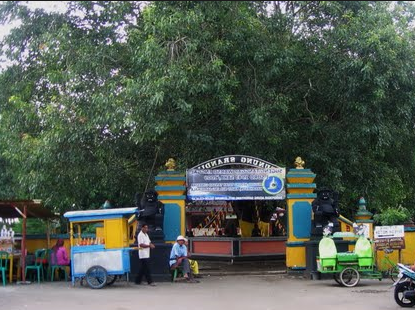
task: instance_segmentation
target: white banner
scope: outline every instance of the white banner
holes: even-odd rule
[[[403,238],[404,236],[404,225],[398,225],[394,226],[376,226],[374,230],[374,239],[391,238],[396,238],[400,237]]]

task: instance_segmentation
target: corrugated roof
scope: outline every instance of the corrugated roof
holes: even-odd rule
[[[23,218],[22,214],[24,213],[24,208],[26,205],[26,214],[28,218],[39,218],[43,219],[52,218],[56,218],[59,216],[54,214],[51,210],[43,206],[41,200],[0,200],[0,218]]]

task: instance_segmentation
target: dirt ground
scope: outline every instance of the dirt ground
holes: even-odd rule
[[[332,280],[312,280],[281,274],[272,275],[248,275],[204,276],[199,283],[180,283],[162,282],[153,287],[146,285],[136,285],[131,282],[119,281],[110,286],[95,290],[77,283],[74,287],[70,282],[49,282],[26,284],[12,284],[5,287],[0,286],[0,309],[15,310],[43,310],[47,309],[70,310],[80,309],[97,310],[136,310],[145,307],[145,309],[193,309],[197,310],[228,309],[234,310],[257,309],[267,310],[280,309],[308,309],[331,310],[335,309],[374,310],[400,309],[393,299],[393,293],[392,282],[387,279],[380,281],[376,280],[362,279],[356,287],[351,288],[341,287]]]

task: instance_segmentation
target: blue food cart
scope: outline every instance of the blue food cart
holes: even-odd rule
[[[85,281],[91,288],[96,289],[112,284],[119,277],[125,275],[128,281],[130,270],[130,250],[137,249],[129,247],[132,234],[131,228],[128,224],[129,220],[136,216],[137,208],[118,208],[114,209],[106,209],[65,212],[64,217],[69,220],[70,228],[71,259],[72,281],[73,286],[77,280]],[[88,233],[95,237],[81,237],[88,236]]]

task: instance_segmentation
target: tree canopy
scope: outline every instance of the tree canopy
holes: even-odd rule
[[[87,209],[97,207],[109,198],[119,205],[132,205],[134,194],[154,185],[154,177],[169,157],[175,157],[180,171],[214,157],[230,154],[247,154],[290,168],[296,156],[301,156],[316,175],[317,187],[326,186],[340,192],[340,210],[347,213],[355,209],[359,197],[364,196],[373,211],[401,205],[412,209],[415,202],[414,95],[414,7],[411,2],[339,1],[168,1],[147,2],[127,1],[70,1],[65,13],[31,10],[20,1],[7,1],[0,5],[0,20],[4,25],[19,19],[20,23],[1,43],[2,56],[10,64],[0,74],[0,197],[38,198],[59,212],[74,208]]]

